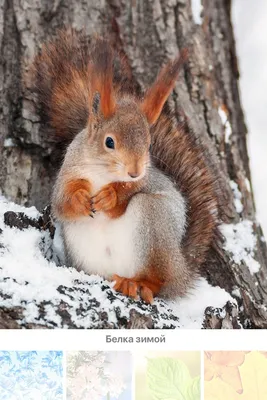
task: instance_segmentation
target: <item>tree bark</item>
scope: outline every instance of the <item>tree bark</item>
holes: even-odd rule
[[[58,162],[58,150],[49,140],[37,114],[37,99],[29,89],[30,85],[28,74],[29,67],[41,43],[55,33],[56,29],[65,25],[80,29],[84,28],[88,35],[95,33],[107,35],[115,47],[125,55],[134,80],[141,88],[146,87],[153,81],[161,66],[169,59],[174,58],[182,47],[189,47],[189,61],[169,101],[170,106],[176,110],[177,119],[184,115],[198,138],[203,142],[214,163],[223,195],[221,199],[223,211],[222,216],[224,222],[234,224],[243,219],[252,221],[257,244],[254,259],[260,263],[260,271],[252,275],[245,263],[235,263],[231,254],[224,249],[214,245],[203,273],[213,285],[219,285],[231,293],[234,288],[239,288],[242,298],[237,298],[239,305],[244,305],[239,314],[241,321],[250,320],[250,327],[267,328],[267,251],[260,226],[256,223],[254,203],[246,141],[247,132],[240,100],[238,84],[239,73],[231,17],[231,0],[204,0],[201,24],[194,22],[190,0],[102,0],[98,2],[82,0],[44,0],[40,1],[0,0],[0,47],[1,51],[0,70],[0,186],[2,194],[16,202],[25,205],[35,205],[39,210],[48,204]],[[236,212],[234,194],[230,186],[230,181],[235,181],[242,196],[243,211]],[[218,110],[222,110],[229,120],[223,125]]]

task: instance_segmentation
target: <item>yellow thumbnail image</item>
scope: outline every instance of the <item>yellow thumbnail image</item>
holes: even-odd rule
[[[135,400],[200,400],[200,372],[201,356],[200,352],[172,352],[174,351],[159,352],[147,351],[149,352],[136,353],[134,358],[135,362]]]
[[[205,352],[204,357],[204,378],[205,382],[204,386],[205,400],[267,400],[267,352],[259,351],[217,351],[215,352]]]

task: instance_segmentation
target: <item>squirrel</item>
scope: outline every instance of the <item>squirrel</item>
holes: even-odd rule
[[[205,159],[202,145],[196,142],[193,133],[177,121],[165,104],[174,87],[182,66],[187,56],[187,50],[183,50],[178,57],[164,66],[152,86],[141,95],[134,86],[124,58],[116,52],[106,39],[99,37],[90,40],[82,33],[69,28],[59,32],[55,38],[43,45],[33,64],[35,86],[49,125],[57,138],[67,143],[65,155],[54,186],[51,205],[53,215],[62,225],[67,264],[89,274],[96,274],[115,282],[114,289],[135,299],[139,296],[147,303],[152,303],[155,296],[171,299],[187,294],[199,273],[200,266],[204,263],[216,233],[218,214],[218,201],[212,169]]]

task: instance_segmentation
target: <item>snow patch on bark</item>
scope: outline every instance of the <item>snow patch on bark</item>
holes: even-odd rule
[[[249,193],[250,191],[251,193],[251,187],[250,182],[247,177],[246,179],[245,177],[245,181],[246,187]]]
[[[241,201],[242,197],[242,195],[240,191],[239,192],[238,184],[234,181],[231,180],[230,182],[230,186],[233,192],[234,198],[234,202],[235,208],[237,212],[237,213],[241,213],[243,210],[243,205]]]
[[[230,123],[228,119],[228,116],[222,107],[219,107],[218,110],[219,115],[221,119],[221,121],[224,127],[225,135],[225,143],[229,143],[230,137],[232,134],[232,129]]]
[[[4,141],[4,146],[5,148],[12,147],[16,146],[12,138],[6,138]]]
[[[191,0],[192,13],[193,17],[194,23],[198,25],[202,25],[202,18],[201,14],[203,10],[203,7],[201,3],[201,0]]]
[[[260,264],[254,258],[254,253],[256,245],[256,238],[253,231],[253,222],[248,220],[244,220],[236,224],[221,224],[221,231],[224,236],[226,240],[224,246],[225,250],[226,250],[232,254],[233,260],[236,264],[241,265],[242,262],[246,264],[251,274],[259,272],[260,268]]]

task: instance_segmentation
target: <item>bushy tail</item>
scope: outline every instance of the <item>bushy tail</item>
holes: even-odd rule
[[[187,203],[187,224],[186,233],[183,242],[184,253],[188,261],[193,265],[199,267],[205,260],[208,252],[217,233],[218,215],[218,203],[217,196],[216,181],[201,144],[197,143],[193,133],[185,129],[182,125],[178,126],[176,121],[168,114],[163,112],[156,124],[152,129],[152,145],[154,160],[155,164],[173,178],[178,188],[182,193]]]
[[[186,257],[189,262],[197,267],[205,261],[208,251],[211,247],[213,240],[217,234],[218,208],[218,199],[213,168],[209,163],[201,144],[196,142],[196,139],[192,132],[184,126],[178,124],[175,118],[167,111],[162,110],[167,99],[174,87],[178,76],[182,67],[188,56],[188,52],[185,48],[176,59],[167,63],[166,67],[163,67],[153,85],[146,91],[142,104],[142,109],[151,124],[152,146],[152,154],[156,165],[174,179],[178,188],[182,193],[187,203],[187,228],[183,243],[184,252]]]

